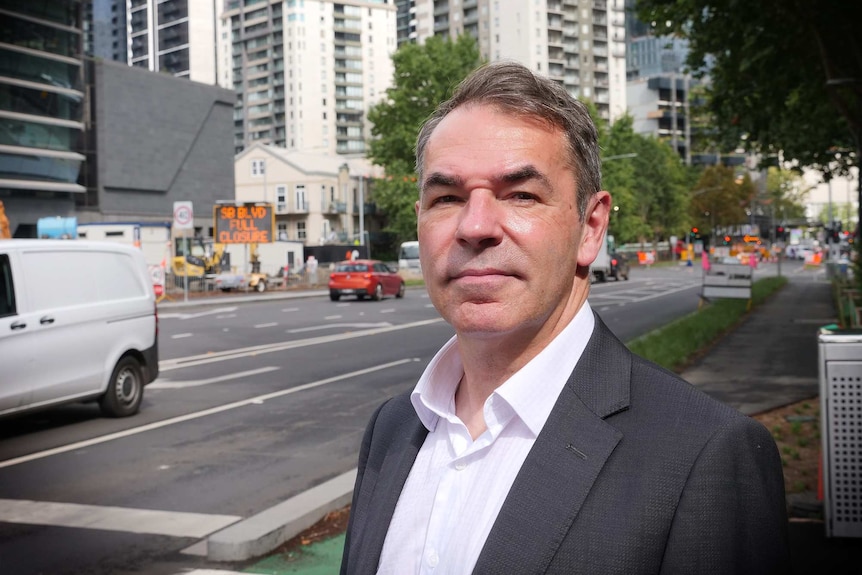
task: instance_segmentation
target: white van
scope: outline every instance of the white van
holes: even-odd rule
[[[421,271],[419,252],[419,241],[406,241],[400,245],[398,265],[399,265],[399,270],[408,271],[413,271],[417,272]]]
[[[0,417],[71,402],[97,400],[104,415],[115,417],[130,416],[139,410],[145,386],[158,376],[157,316],[153,286],[142,252],[136,248],[112,243],[77,240],[0,240]]]

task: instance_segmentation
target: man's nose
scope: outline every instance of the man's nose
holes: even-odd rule
[[[487,190],[473,190],[460,214],[460,219],[457,231],[457,239],[477,247],[485,244],[494,245],[500,242],[503,234],[502,219],[504,215],[502,207],[494,194]]]

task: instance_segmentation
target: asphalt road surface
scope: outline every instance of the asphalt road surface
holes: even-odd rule
[[[199,565],[200,540],[237,520],[248,517],[354,467],[362,431],[373,409],[388,397],[411,388],[432,356],[453,332],[432,307],[423,288],[411,288],[403,299],[330,302],[327,296],[246,302],[227,297],[203,306],[159,308],[161,377],[147,388],[141,412],[130,419],[102,419],[95,404],[74,405],[0,422],[0,574],[65,574],[142,572],[155,562]],[[697,309],[700,280],[699,268],[632,269],[631,280],[593,285],[590,304],[624,342]],[[768,266],[754,277],[775,273]]]

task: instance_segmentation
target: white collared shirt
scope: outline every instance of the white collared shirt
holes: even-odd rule
[[[377,573],[382,575],[471,573],[513,482],[581,355],[593,331],[595,320],[589,304],[585,303],[565,329],[542,351],[489,396],[483,407],[486,431],[474,441],[463,423],[455,414],[454,394],[464,372],[455,337],[445,344],[428,365],[411,395],[413,406],[429,433],[419,452],[402,491],[386,536]]]

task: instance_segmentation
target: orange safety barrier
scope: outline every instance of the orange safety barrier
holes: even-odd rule
[[[644,265],[649,265],[655,263],[655,252],[637,252],[638,260],[639,264]]]
[[[822,253],[814,253],[806,255],[804,265],[807,266],[819,266],[822,261]]]

